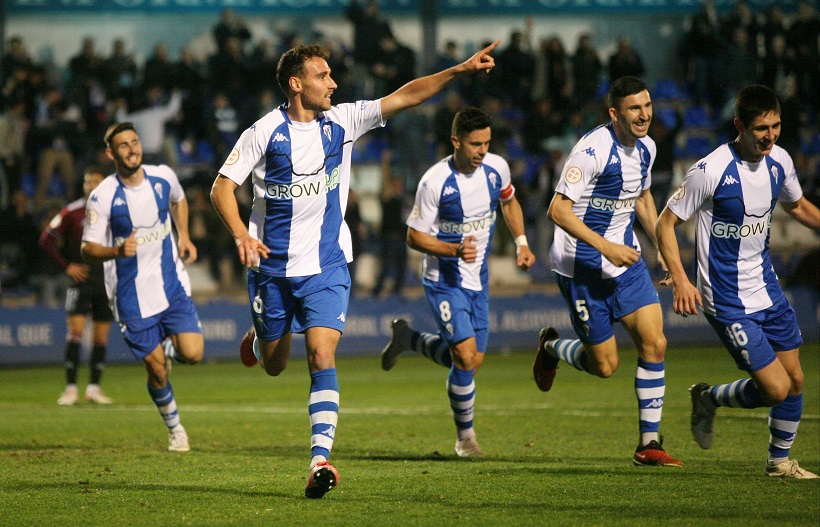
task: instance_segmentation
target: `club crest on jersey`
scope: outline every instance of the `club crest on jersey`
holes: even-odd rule
[[[157,182],[156,184],[155,182],[154,188],[155,192],[159,197],[161,200],[163,197],[163,189],[161,183]]]
[[[573,184],[577,183],[581,180],[583,175],[581,169],[575,166],[573,166],[568,169],[565,178],[568,183]]]
[[[238,149],[234,147],[225,162],[225,165],[232,165],[236,163],[239,159],[240,157],[240,153]]]
[[[491,184],[493,188],[496,188],[497,184],[497,177],[495,173],[491,173],[489,177],[490,181]]]
[[[778,169],[776,166],[772,166],[771,169],[771,174],[774,179],[775,184],[777,184],[778,178]]]
[[[331,124],[325,124],[323,127],[323,132],[326,137],[327,137],[328,141],[332,141],[331,131],[332,129],[330,125]]]

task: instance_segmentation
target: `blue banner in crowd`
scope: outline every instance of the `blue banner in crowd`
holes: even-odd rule
[[[546,325],[556,327],[561,334],[572,337],[573,333],[563,298],[556,294],[530,294],[514,297],[491,297],[489,352],[498,352],[536,348],[539,329]],[[15,309],[0,308],[0,366],[43,364],[58,364],[62,362],[66,327],[64,310],[55,308],[31,307]],[[423,297],[416,300],[397,298],[382,300],[355,298],[351,300],[345,331],[339,346],[338,356],[377,355],[391,338],[390,322],[393,318],[407,318],[415,329],[432,332],[436,329],[426,301]],[[205,360],[238,360],[238,344],[251,323],[247,304],[219,301],[198,306],[206,343]],[[719,345],[718,338],[703,316],[683,318],[674,314],[671,308],[671,292],[665,288],[660,294],[664,312],[664,326],[670,349],[676,346]],[[819,292],[813,289],[794,289],[787,293],[797,313],[804,340],[815,343],[820,339],[820,312],[818,308]],[[115,326],[110,337],[108,360],[113,363],[134,362]],[[294,340],[294,356],[304,356],[304,339],[299,335]],[[632,346],[627,333],[617,325],[617,337],[623,346]]]
[[[326,15],[341,14],[350,0],[5,0],[9,13],[47,13],[51,12],[94,13],[196,13],[217,12],[224,8],[231,8],[238,12],[285,15]],[[696,12],[704,0],[438,0],[439,14],[443,16],[492,16],[505,15],[579,13],[650,12]],[[388,14],[417,13],[421,0],[380,0],[381,9]],[[776,5],[785,11],[794,10],[798,0],[747,0],[753,10],[760,10]],[[734,4],[734,0],[714,0],[718,9],[727,9]]]

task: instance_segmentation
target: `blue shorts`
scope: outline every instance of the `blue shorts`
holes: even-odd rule
[[[423,286],[440,334],[450,347],[468,338],[475,337],[478,352],[484,353],[487,348],[489,328],[489,298],[486,291],[475,291],[431,282],[424,279]]]
[[[287,333],[304,333],[308,328],[317,326],[335,329],[341,333],[344,329],[351,284],[350,276],[346,265],[342,265],[316,275],[301,277],[276,277],[257,272],[252,269],[248,271],[248,289],[251,302],[251,309],[256,334],[261,340],[272,341],[277,340]]]
[[[154,351],[166,337],[183,333],[202,333],[202,329],[196,308],[192,300],[184,292],[170,301],[169,307],[164,311],[148,318],[119,322],[120,329],[130,350],[136,359],[141,360]]]
[[[607,340],[614,336],[613,323],[645,306],[659,303],[659,298],[644,261],[640,259],[619,276],[614,278],[571,278],[555,273],[556,282],[569,308],[571,321],[575,331],[581,341],[591,345],[598,344]]]
[[[803,342],[795,312],[784,297],[782,301],[764,310],[755,313],[733,317],[713,316],[706,314],[706,318],[718,334],[721,340],[734,359],[739,369],[752,373],[764,368],[775,360],[777,351],[786,351],[798,348]]]

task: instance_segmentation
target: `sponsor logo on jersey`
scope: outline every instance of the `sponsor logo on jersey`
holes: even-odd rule
[[[449,185],[445,187],[443,192],[443,196],[448,196],[459,192],[458,191],[457,189]]]
[[[734,239],[746,238],[752,236],[767,235],[771,222],[771,214],[765,219],[757,222],[742,225],[720,222],[714,222],[710,228],[711,235],[719,238]]]
[[[681,184],[671,197],[671,199],[675,201],[679,201],[685,197],[686,191],[685,184]]]
[[[591,147],[588,148],[582,151],[584,153],[594,158],[596,157],[595,154],[595,150]]]
[[[273,137],[272,142],[283,142],[281,141],[289,142],[289,141],[285,135],[280,132],[279,132]]]
[[[568,169],[566,173],[565,178],[568,183],[573,184],[577,183],[582,180],[583,174],[580,168],[576,166],[573,166]]]
[[[171,234],[171,222],[169,217],[158,229],[142,234],[135,236],[136,243],[138,247],[148,244],[161,242]],[[120,237],[114,238],[114,243],[116,246],[120,246],[124,244],[126,238]]]
[[[442,221],[439,224],[439,228],[440,232],[445,233],[466,234],[488,230],[495,223],[497,214],[495,210],[486,217],[462,223]]]
[[[233,148],[231,152],[225,162],[225,165],[232,165],[236,163],[239,159],[240,157],[240,152],[237,148]]]
[[[337,166],[330,175],[325,174],[324,180],[316,180],[305,183],[285,184],[270,182],[266,182],[265,187],[266,197],[273,199],[295,199],[303,197],[314,196],[335,190],[340,185],[340,170]]]
[[[600,197],[592,197],[589,201],[591,207],[597,210],[608,211],[617,211],[623,209],[633,209],[636,202],[636,198],[624,199],[616,199]]]
[[[95,202],[95,203],[99,201],[97,195],[93,195],[92,197],[91,195],[90,201]]]
[[[696,165],[697,168],[704,172],[706,171],[706,162],[704,162],[702,161]]]
[[[346,319],[345,313],[343,311],[337,318],[337,320],[339,320],[344,323],[345,323]]]
[[[722,186],[734,184],[736,184],[740,182],[730,174],[727,174],[722,184]]]
[[[115,207],[120,206],[124,206],[127,204],[126,203],[122,198],[118,197],[114,200],[113,205]]]
[[[620,159],[614,154],[612,154],[612,155],[609,162],[610,165],[615,165],[620,164]]]
[[[654,399],[646,405],[646,408],[662,408],[663,406],[663,402],[664,402],[663,398],[657,398],[655,399]]]

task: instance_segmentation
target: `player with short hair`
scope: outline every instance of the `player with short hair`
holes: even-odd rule
[[[681,185],[668,201],[657,223],[657,236],[673,287],[674,311],[682,316],[697,315],[700,307],[741,370],[748,372],[750,377],[719,385],[697,383],[690,388],[692,407],[691,430],[700,448],[710,449],[714,439],[713,424],[717,407],[755,408],[771,406],[768,421],[770,436],[765,472],[766,476],[811,479],[819,477],[800,467],[789,455],[802,415],[804,377],[799,358],[799,347],[803,342],[795,314],[780,286],[769,255],[769,238],[773,211],[778,201],[797,222],[820,232],[820,210],[803,195],[792,159],[786,151],[775,144],[781,132],[780,104],[775,93],[761,84],[742,88],[736,97],[734,125],[738,132],[736,139],[719,147],[691,167]],[[697,262],[697,289],[688,279],[684,270],[674,229],[694,216],[696,224]]]
[[[111,404],[112,400],[100,389],[100,382],[105,364],[107,343],[113,316],[109,307],[104,283],[102,263],[85,263],[80,254],[87,198],[106,176],[100,168],[91,166],[84,171],[83,188],[84,196],[68,204],[51,220],[39,237],[39,245],[64,271],[72,282],[66,291],[65,303],[67,332],[64,364],[66,379],[66,388],[57,401],[60,406],[70,406],[78,402],[77,376],[83,334],[88,317],[92,319],[92,347],[89,359],[90,379],[85,391],[85,401],[98,404]]]
[[[528,246],[521,207],[514,194],[509,165],[503,158],[488,151],[491,139],[491,121],[489,116],[477,108],[468,107],[457,112],[452,125],[453,154],[433,165],[420,180],[413,209],[407,221],[407,245],[423,253],[422,280],[427,299],[438,327],[438,334],[414,331],[403,318],[392,322],[393,337],[382,353],[382,369],[389,370],[394,366],[400,353],[407,349],[420,352],[434,362],[448,368],[447,391],[457,430],[456,454],[461,457],[482,457],[484,453],[477,442],[473,422],[476,388],[474,377],[484,361],[489,331],[489,255],[499,207],[516,244],[516,264],[526,272],[534,263],[536,258]]]
[[[111,308],[132,355],[144,363],[148,375],[147,389],[168,429],[169,451],[184,452],[190,449],[187,434],[180,421],[172,387],[168,377],[171,361],[196,365],[203,357],[204,343],[199,317],[190,295],[190,280],[183,264],[195,261],[197,253],[188,233],[188,203],[175,172],[167,165],[143,165],[141,142],[131,122],[113,123],[105,133],[106,155],[115,163],[116,173],[109,176],[92,192],[88,200],[81,252],[86,261],[103,262],[106,288]],[[175,245],[172,227],[176,229],[177,241]]]
[[[331,98],[336,87],[327,62],[328,52],[319,46],[301,45],[283,54],[277,67],[277,80],[288,101],[245,130],[217,176],[210,194],[216,210],[235,239],[241,263],[249,266],[248,285],[254,325],[244,338],[239,350],[243,363],[252,367],[258,360],[270,376],[278,376],[289,363],[292,333],[304,333],[311,380],[308,410],[311,423],[311,458],[305,497],[321,498],[338,483],[338,472],[329,461],[338,418],[339,388],[335,364],[335,352],[344,327],[351,283],[346,263],[352,261],[351,236],[344,219],[349,188],[351,155],[354,140],[406,109],[422,103],[459,77],[495,67],[490,53],[499,43],[495,42],[459,65],[410,82],[379,100],[332,105]],[[252,173],[254,198],[249,226],[241,220],[234,191]]]
[[[635,389],[639,410],[639,443],[633,457],[634,465],[668,466],[679,467],[684,464],[664,451],[659,431],[665,392],[665,362],[666,341],[658,296],[641,253],[640,245],[633,229],[636,216],[651,240],[655,242],[654,228],[657,213],[650,190],[652,165],[657,151],[654,141],[647,135],[653,114],[651,97],[643,81],[627,76],[613,81],[608,96],[610,122],[587,133],[573,148],[565,164],[548,212],[549,218],[557,225],[549,259],[557,284],[569,308],[572,326],[580,340],[561,339],[553,328],[542,329],[533,369],[536,383],[543,392],[551,389],[559,361],[563,360],[579,370],[604,378],[611,376],[620,364],[613,323],[619,320],[631,335],[639,354],[635,378]]]

